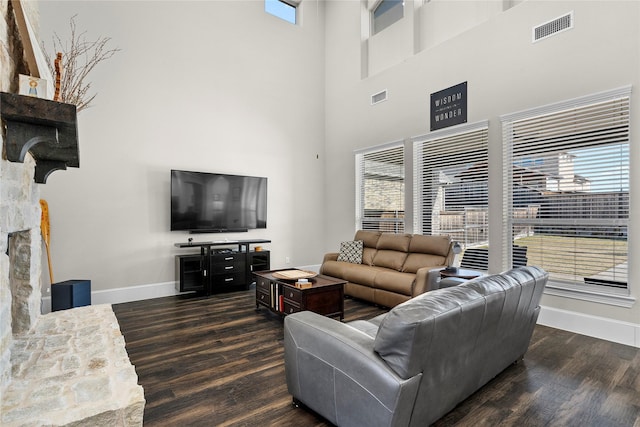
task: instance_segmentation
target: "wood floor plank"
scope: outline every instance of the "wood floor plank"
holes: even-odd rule
[[[285,380],[282,318],[264,308],[255,309],[255,290],[208,296],[180,296],[118,304],[113,306],[126,342],[126,347],[146,394],[144,426],[245,426],[323,427],[332,425],[307,409],[292,407]],[[640,349],[634,348],[537,325],[525,359],[511,366],[437,422],[433,426],[621,426],[640,427]],[[345,321],[374,317],[387,310],[353,299],[345,299]]]

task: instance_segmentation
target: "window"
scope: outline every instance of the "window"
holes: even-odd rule
[[[529,264],[540,266],[549,272],[552,286],[587,292],[627,294],[627,234],[629,214],[629,122],[630,88],[618,90],[503,117],[505,200],[505,241],[526,247]],[[507,258],[511,256],[508,249],[504,251]]]
[[[487,251],[488,243],[488,122],[466,125],[443,131],[438,131],[422,137],[414,138],[414,233],[441,235],[450,235],[453,240],[460,242],[465,250],[469,248],[482,248]]]
[[[300,0],[287,2],[280,0],[265,0],[265,11],[288,22],[292,24],[296,24],[296,7]]]
[[[400,233],[404,232],[404,147],[402,143],[394,143],[388,146],[370,149],[356,153],[356,228],[361,229]]]
[[[372,12],[372,34],[376,34],[398,21],[403,17],[404,9],[404,0],[381,0],[374,8]]]

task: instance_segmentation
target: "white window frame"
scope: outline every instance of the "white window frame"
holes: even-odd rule
[[[612,140],[612,146],[622,145],[616,142],[621,138],[631,145],[630,119],[631,86],[617,89],[506,115],[500,117],[503,130],[503,249],[503,259],[507,260],[511,258],[511,245],[514,227],[529,224],[533,227],[557,227],[560,231],[574,227],[587,229],[598,226],[609,227],[623,226],[628,230],[629,218],[584,218],[576,217],[563,219],[559,218],[546,219],[538,216],[534,219],[515,219],[513,196],[514,192],[514,170],[519,164],[521,156],[527,155],[533,158],[537,156],[545,156],[547,151],[559,155],[558,148],[566,147],[567,151],[583,149],[593,142],[586,142],[584,135],[586,126],[598,123],[602,116],[585,119],[585,115],[590,113],[591,109],[599,109],[597,104],[611,102],[623,105],[619,121],[626,120],[626,138],[623,126],[622,136]],[[624,307],[630,307],[636,300],[630,296],[630,286],[627,273],[626,280],[627,288],[617,288],[578,282],[577,278],[568,279],[561,274],[552,274],[545,290],[546,294],[561,296]],[[567,144],[549,148],[549,142],[525,140],[516,145],[514,135],[537,131],[543,126],[548,134],[558,128],[562,136],[555,139]],[[558,184],[555,194],[567,194],[573,191],[577,194],[593,194],[588,190],[562,190]],[[577,118],[572,121],[568,118],[575,110]],[[576,129],[575,134],[564,131],[565,128]],[[545,192],[555,193],[546,183]],[[629,158],[627,158],[627,183],[629,176]],[[562,173],[558,173],[556,180],[564,179]],[[557,120],[558,124],[550,124],[552,120]],[[597,144],[588,147],[608,146]],[[574,267],[576,278],[579,270]],[[546,251],[563,249],[551,248]],[[626,238],[627,243],[629,239],[627,231]],[[513,151],[519,150],[516,156]],[[525,129],[529,124],[529,132]],[[624,163],[624,155],[620,161]],[[599,129],[605,129],[603,124]]]
[[[354,151],[355,157],[356,205],[355,210],[356,214],[355,225],[356,230],[364,229],[371,230],[378,230],[388,232],[405,232],[406,228],[405,219],[405,191],[406,187],[405,182],[406,177],[405,168],[405,149],[403,141],[397,141],[382,145]],[[393,206],[389,206],[386,214],[391,216],[386,218],[381,215],[380,217],[372,217],[366,215],[365,204],[367,195],[366,186],[366,176],[367,172],[371,172],[371,168],[367,168],[366,159],[367,155],[382,155],[383,157],[387,154],[392,154],[391,160],[396,161],[402,157],[402,164],[388,167],[383,167],[378,173],[382,175],[388,175],[391,182],[397,182],[402,181],[401,188],[397,193],[392,189],[389,189],[391,199],[401,199],[402,208],[401,212]],[[373,228],[367,225],[377,223],[378,227]],[[394,151],[401,150],[401,154],[399,157]],[[385,210],[383,205],[380,210]]]
[[[465,124],[432,132],[428,134],[412,138],[413,146],[413,210],[414,216],[413,229],[416,234],[441,234],[450,235],[452,239],[461,243],[464,249],[471,247],[489,248],[488,199],[488,120],[475,123]],[[425,179],[433,179],[433,168],[447,168],[457,173],[443,177],[449,184],[439,185],[437,189],[431,184],[425,186]],[[425,217],[425,191],[431,192],[429,199],[442,206],[434,206],[430,208],[431,221],[430,228],[425,229],[423,221]],[[425,153],[435,153],[444,161],[425,164],[424,157]],[[481,191],[469,193],[468,187],[481,186]],[[455,205],[456,212],[447,211],[447,204]],[[457,204],[446,200],[452,197],[458,198]],[[449,219],[443,219],[441,215],[448,212]],[[447,163],[447,156],[451,156],[451,163]],[[459,224],[453,227],[445,224]]]

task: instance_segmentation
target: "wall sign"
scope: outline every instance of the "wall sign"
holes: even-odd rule
[[[451,126],[467,122],[467,82],[465,82],[431,94],[430,99],[430,130],[432,131]]]

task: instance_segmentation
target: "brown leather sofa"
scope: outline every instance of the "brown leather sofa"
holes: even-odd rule
[[[319,273],[346,280],[345,295],[361,299],[387,307],[393,307],[418,295],[438,288],[439,271],[450,264],[453,259],[452,242],[449,236],[435,236],[389,233],[359,230],[355,233],[354,241],[362,241],[362,258],[360,263],[339,260],[339,253],[329,253],[325,255]]]

